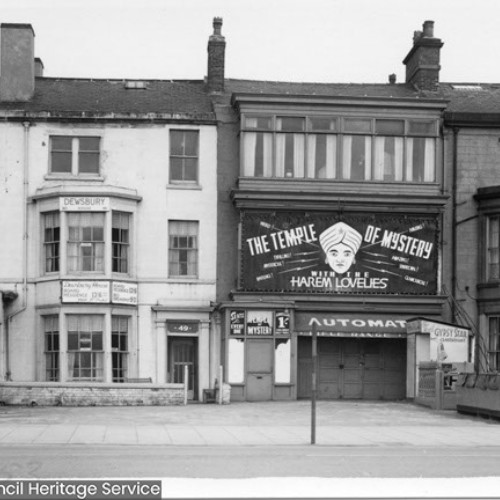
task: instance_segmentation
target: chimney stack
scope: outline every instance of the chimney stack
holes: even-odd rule
[[[35,65],[34,56],[34,32],[31,24],[18,24],[2,23],[0,26],[0,101],[28,101],[33,97],[34,91]]]
[[[414,31],[413,46],[402,63],[406,65],[406,83],[410,83],[420,90],[436,91],[439,85],[440,57],[440,50],[443,45],[441,39],[434,37],[434,21],[425,21],[423,24],[423,31]]]
[[[224,36],[221,35],[222,18],[216,16],[213,20],[213,34],[209,37],[208,48],[208,62],[207,83],[209,92],[222,92],[224,89],[224,77],[225,55],[225,46],[226,44]]]

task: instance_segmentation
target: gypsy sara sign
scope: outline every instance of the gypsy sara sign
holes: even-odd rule
[[[244,285],[246,289],[301,291],[432,294],[436,292],[437,276],[437,222],[435,218],[399,217],[379,215],[359,216],[344,216],[341,221],[337,216],[326,217],[321,214],[305,216],[291,216],[287,214],[246,214],[243,223],[243,249]]]

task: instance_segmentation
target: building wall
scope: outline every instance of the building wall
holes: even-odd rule
[[[0,174],[3,180],[0,207],[2,211],[2,234],[7,235],[0,247],[0,282],[2,289],[16,291],[20,296],[5,308],[6,316],[16,313],[26,303],[27,308],[8,321],[9,362],[12,379],[18,381],[43,380],[43,334],[41,328],[41,315],[63,311],[94,313],[106,311],[110,314],[126,312],[132,320],[130,364],[130,376],[152,377],[154,381],[166,382],[166,352],[157,353],[159,336],[166,336],[165,317],[158,328],[152,306],[183,308],[183,319],[204,320],[203,335],[208,338],[213,335],[208,309],[215,298],[216,258],[216,211],[217,191],[216,186],[217,136],[215,126],[192,124],[156,124],[140,125],[122,122],[100,124],[35,122],[26,131],[21,123],[3,122],[0,126]],[[105,196],[111,199],[112,208],[132,212],[131,242],[131,267],[126,275],[112,273],[109,267],[102,273],[65,273],[64,269],[59,272],[47,274],[43,272],[41,213],[59,209],[59,196],[79,196]],[[92,178],[81,176],[69,179],[61,175],[49,174],[49,139],[50,135],[101,136],[100,175]],[[61,279],[81,280],[89,278],[96,280],[116,280],[138,284],[138,305],[66,304],[61,308]],[[170,278],[168,268],[168,220],[199,220],[198,279]],[[199,130],[199,183],[195,186],[169,184],[169,129],[186,129]],[[27,250],[27,299],[23,290],[23,208],[26,203],[23,189],[27,189]],[[1,341],[3,355],[0,359],[2,376],[7,372],[5,333]],[[205,347],[201,351],[205,370],[208,374],[208,351]],[[24,138],[28,140],[26,164],[24,158]],[[203,374],[205,386],[210,383],[208,375]],[[28,172],[24,182],[23,168]],[[201,316],[196,311],[205,310]],[[209,362],[216,365],[216,358]]]

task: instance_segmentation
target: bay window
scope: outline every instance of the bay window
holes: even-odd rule
[[[436,120],[329,116],[313,116],[247,115],[242,116],[242,176],[247,177],[284,178],[353,181],[424,183],[436,183],[436,154],[438,129]]]
[[[103,213],[85,212],[81,213],[73,212],[68,214],[67,264],[69,272],[104,272],[104,226],[105,214]]]

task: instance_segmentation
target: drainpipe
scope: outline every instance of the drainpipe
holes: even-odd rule
[[[23,256],[22,260],[23,266],[22,272],[23,276],[22,295],[22,300],[21,307],[16,311],[6,316],[5,321],[5,345],[6,351],[5,355],[6,363],[6,369],[5,380],[11,381],[10,356],[10,324],[12,319],[19,314],[25,311],[27,307],[28,281],[28,205],[29,183],[29,137],[30,123],[26,121],[22,123],[24,128],[23,141],[23,230]]]
[[[451,236],[452,240],[451,245],[452,249],[451,268],[451,289],[452,301],[451,306],[452,318],[452,322],[456,324],[456,308],[455,304],[456,296],[457,270],[457,220],[457,188],[458,180],[457,182],[458,170],[458,139],[459,127],[453,127],[453,149],[452,172],[452,234]]]

